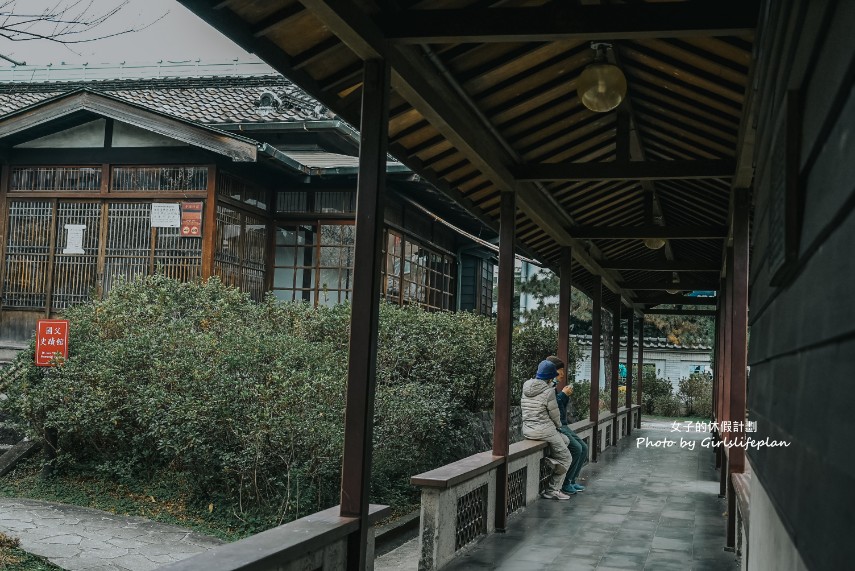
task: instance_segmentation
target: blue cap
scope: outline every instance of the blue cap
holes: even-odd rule
[[[546,380],[550,380],[556,378],[558,374],[556,366],[549,360],[544,360],[539,364],[536,376],[537,379]]]

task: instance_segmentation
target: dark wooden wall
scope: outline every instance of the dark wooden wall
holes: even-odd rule
[[[847,533],[855,530],[855,455],[852,440],[855,394],[855,104],[853,81],[855,77],[855,1],[787,1],[769,1],[761,31],[756,85],[757,117],[755,205],[751,270],[749,379],[748,392],[749,417],[759,424],[754,438],[791,441],[791,447],[748,451],[756,476],[769,494],[781,520],[810,569],[851,569],[855,551]],[[786,228],[795,231],[796,246],[789,271],[777,287],[769,282],[783,255]],[[793,184],[794,224],[784,218],[787,184]],[[787,131],[796,143],[785,153],[780,139]],[[789,90],[792,114],[782,121]],[[797,176],[786,182],[787,165],[794,165]]]

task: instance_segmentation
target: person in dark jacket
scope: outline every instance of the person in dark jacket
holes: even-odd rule
[[[558,406],[561,425],[557,430],[569,438],[568,448],[573,460],[565,476],[561,490],[565,494],[571,495],[585,490],[585,486],[577,484],[576,479],[583,465],[588,462],[588,447],[585,443],[569,426],[567,409],[573,389],[571,385],[567,384],[560,390],[556,387],[556,399]],[[566,383],[566,369],[562,360],[555,356],[550,356],[546,359],[554,364],[558,373],[557,381],[559,386]]]

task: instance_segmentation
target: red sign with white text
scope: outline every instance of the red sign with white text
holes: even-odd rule
[[[35,364],[38,366],[54,366],[53,360],[57,353],[65,360],[68,356],[68,320],[39,320],[37,326],[37,330],[35,354]]]
[[[202,226],[203,202],[181,202],[181,237],[202,237]]]

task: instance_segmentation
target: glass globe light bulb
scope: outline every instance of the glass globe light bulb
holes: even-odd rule
[[[577,81],[577,93],[580,100],[585,107],[595,112],[606,112],[614,109],[622,102],[626,95],[627,87],[626,79],[620,68],[604,61],[595,61],[582,72]]]
[[[660,238],[645,238],[643,242],[646,247],[652,250],[657,250],[661,248],[665,245],[665,241]]]

